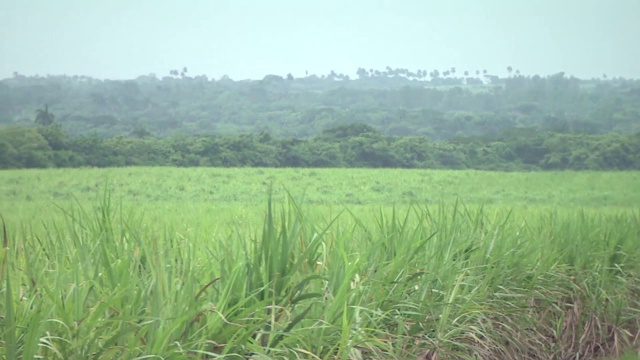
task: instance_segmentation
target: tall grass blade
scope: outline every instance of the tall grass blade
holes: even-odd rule
[[[2,220],[2,249],[3,253],[2,266],[0,274],[5,284],[5,303],[4,326],[4,345],[6,357],[8,359],[17,359],[17,351],[18,345],[16,341],[16,316],[14,306],[13,291],[12,293],[10,270],[11,265],[10,260],[10,251],[5,220],[0,214],[0,220]]]

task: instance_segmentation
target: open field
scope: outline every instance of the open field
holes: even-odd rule
[[[337,169],[213,169],[125,168],[115,169],[0,171],[0,211],[7,225],[0,254],[0,356],[7,358],[117,358],[344,359],[588,359],[615,356],[637,344],[640,326],[640,173],[518,173]],[[273,192],[270,203],[267,191],[272,184]]]
[[[600,210],[635,209],[640,203],[640,172],[577,172],[513,173],[466,171],[343,169],[294,169],[140,168],[107,169],[61,169],[0,171],[0,211],[10,220],[14,218],[20,221],[33,217],[41,217],[55,209],[54,204],[66,206],[77,200],[84,206],[95,204],[106,184],[114,201],[147,213],[173,217],[187,215],[185,223],[204,215],[222,216],[223,221],[235,219],[234,215],[251,218],[261,223],[267,191],[270,184],[274,184],[274,195],[277,200],[285,199],[285,188],[297,199],[303,198],[304,203],[325,209],[340,210],[347,206],[351,209],[363,209],[366,214],[380,207],[388,207],[413,203],[423,205],[449,204],[459,200],[470,206],[483,204],[491,208],[524,210],[531,209],[596,209]]]

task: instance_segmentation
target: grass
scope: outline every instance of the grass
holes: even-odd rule
[[[3,248],[0,254],[0,356],[7,358],[80,358],[377,359],[585,359],[618,356],[637,345],[640,303],[640,216],[633,202],[638,190],[622,188],[638,176],[633,173],[504,174],[463,172],[430,174],[441,200],[428,202],[388,201],[394,196],[373,191],[358,193],[368,204],[331,204],[331,199],[340,199],[340,177],[356,186],[368,176],[397,192],[418,191],[418,185],[401,183],[428,175],[408,172],[400,181],[395,172],[337,171],[276,171],[236,170],[183,171],[185,181],[176,181],[180,170],[168,169],[163,182],[155,178],[157,169],[108,170],[10,172],[0,173],[0,180],[9,185],[18,176],[21,186],[3,187]],[[178,186],[206,188],[201,177],[231,174],[229,192],[238,198],[225,204],[217,192],[202,200],[166,188]],[[80,189],[77,203],[67,203],[36,218],[22,217],[34,211],[15,199],[32,194],[34,204],[47,205],[50,191],[65,191],[65,187]],[[316,189],[327,184],[304,183],[306,175],[334,185],[326,202],[305,201],[284,192],[280,186],[307,189],[307,198],[316,196]],[[277,186],[269,198],[254,178],[245,174],[273,176]],[[500,186],[508,197],[483,205],[483,195],[463,193],[484,187],[485,198]],[[548,196],[535,206],[513,203],[525,191]],[[459,193],[472,195],[469,203],[447,198],[448,184],[455,184]],[[609,180],[609,203],[598,205],[599,182]],[[131,188],[143,194],[157,192],[158,202],[123,196]],[[556,204],[552,194],[562,194],[583,205]],[[107,174],[111,177],[105,191],[96,191]],[[143,171],[150,171],[147,186],[140,186]],[[94,189],[83,196],[80,182]]]
[[[0,172],[0,210],[9,222],[46,217],[57,211],[55,205],[70,206],[78,202],[85,207],[93,207],[107,181],[112,198],[133,205],[146,215],[187,224],[199,229],[209,227],[211,215],[216,217],[216,224],[234,223],[241,220],[257,226],[261,223],[265,192],[270,184],[274,184],[274,200],[283,201],[286,196],[285,188],[328,217],[340,211],[345,206],[362,216],[370,216],[372,208],[400,206],[409,204],[436,205],[461,199],[469,206],[483,205],[492,209],[509,208],[526,211],[534,209],[590,209],[605,210],[634,209],[640,202],[640,172],[604,172],[504,173],[495,172],[461,171],[347,169],[227,169],[205,168],[186,169],[172,168],[116,168],[111,169],[75,169],[13,170]]]

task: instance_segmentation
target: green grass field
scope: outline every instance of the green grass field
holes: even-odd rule
[[[584,359],[615,357],[637,345],[640,325],[640,172],[506,173],[463,171],[331,169],[220,169],[124,168],[118,169],[28,170],[0,172],[0,212],[6,225],[0,257],[0,356],[7,358],[114,358],[345,359]]]

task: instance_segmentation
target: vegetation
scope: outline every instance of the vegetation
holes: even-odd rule
[[[19,75],[0,81],[0,141],[0,168],[148,166],[289,167],[374,167],[508,170],[640,170],[640,87],[637,81],[616,78],[609,80],[579,80],[560,73],[549,77],[525,76],[509,66],[510,77],[503,79],[483,71],[456,77],[455,67],[444,72],[387,68],[383,71],[358,69],[358,80],[334,73],[321,77],[313,75],[298,79],[269,75],[260,81],[209,80],[205,77],[188,77],[186,69],[172,71],[169,77],[144,76],[131,81],[101,81],[84,77],[26,77]]]
[[[44,109],[38,109],[37,111],[37,115],[35,121],[36,124],[44,126],[53,125],[55,116],[51,113],[50,113],[48,109],[48,104],[47,106],[46,104]]]
[[[0,209],[7,220],[23,221],[56,212],[55,204],[66,208],[77,202],[84,207],[92,207],[96,201],[96,193],[108,183],[107,188],[113,198],[123,202],[137,204],[138,209],[148,215],[157,215],[161,218],[181,216],[180,221],[191,224],[190,213],[212,215],[211,222],[235,221],[235,217],[226,217],[234,208],[241,209],[245,214],[235,213],[240,218],[250,218],[257,224],[263,209],[265,188],[271,183],[278,185],[272,191],[279,201],[284,200],[284,187],[310,205],[331,206],[334,214],[340,211],[342,205],[348,205],[351,210],[362,207],[365,211],[357,215],[363,216],[373,208],[399,206],[415,203],[433,205],[453,202],[459,197],[469,206],[523,209],[591,209],[634,210],[640,202],[640,172],[511,172],[375,169],[300,169],[240,168],[166,168],[132,167],[128,168],[88,169],[59,169],[7,170],[0,172]]]
[[[84,77],[15,77],[0,82],[0,169],[66,168],[0,171],[0,220],[0,358],[80,358],[371,359],[598,359],[636,350],[640,333],[639,173],[640,167],[640,87],[634,79],[581,80],[559,74],[547,77],[525,76],[509,65],[506,80],[481,71],[384,69],[357,69],[358,80],[341,74],[301,77],[269,75],[259,82],[189,76],[186,68],[171,71],[169,77],[144,76],[132,81],[102,81]]]
[[[69,138],[60,126],[12,127],[0,130],[0,168],[156,166],[272,167],[326,167],[407,168],[505,170],[640,170],[640,133],[633,135],[608,134],[598,135],[516,132],[493,137],[458,139],[445,142],[432,142],[424,137],[389,137],[378,133],[368,125],[352,124],[327,129],[318,136],[308,140],[275,138],[266,133],[242,135],[214,136],[183,136],[164,138],[148,137],[144,128],[136,129],[136,137],[103,139],[92,135]]]
[[[28,125],[33,123],[33,111],[49,103],[57,121],[71,136],[94,133],[99,137],[131,136],[136,129],[143,128],[156,137],[179,135],[233,135],[266,132],[277,138],[310,138],[331,127],[359,123],[369,125],[382,135],[395,136],[419,135],[436,142],[457,137],[493,136],[515,128],[529,128],[536,131],[578,134],[630,134],[640,132],[640,85],[638,81],[618,78],[581,80],[559,73],[548,77],[517,75],[503,78],[488,74],[462,76],[449,70],[430,74],[390,68],[382,71],[360,69],[359,79],[351,79],[344,75],[332,73],[321,77],[312,75],[302,78],[285,78],[272,74],[259,81],[234,81],[226,77],[217,81],[203,76],[191,77],[184,72],[172,71],[172,75],[160,79],[153,74],[125,81],[98,80],[79,76],[25,77],[20,75],[0,81],[0,125]]]
[[[637,173],[514,173],[329,169],[189,169],[129,168],[105,169],[6,171],[0,173],[3,189],[0,211],[4,216],[3,248],[0,254],[0,350],[5,358],[134,358],[160,356],[166,358],[293,359],[297,358],[406,359],[501,358],[505,359],[596,358],[618,355],[632,347],[639,330],[640,266],[638,202]],[[287,195],[285,187],[309,200]],[[60,206],[53,212],[50,198]],[[454,200],[469,198],[469,204]]]

